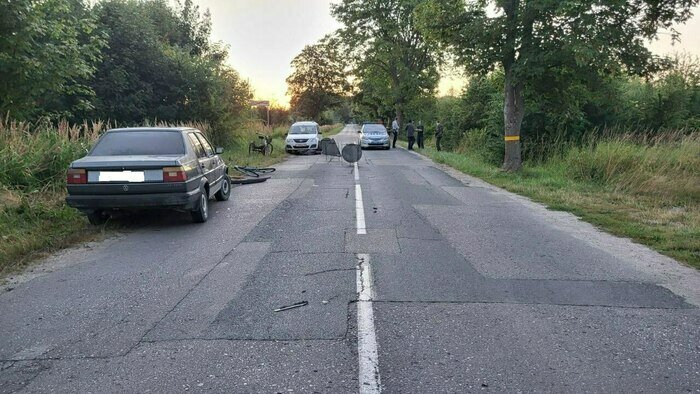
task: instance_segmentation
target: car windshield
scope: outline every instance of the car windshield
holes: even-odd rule
[[[314,125],[292,125],[289,131],[289,134],[316,134],[318,128]]]
[[[383,126],[379,125],[365,125],[364,129],[364,133],[370,135],[378,135],[387,134],[386,130]]]
[[[149,131],[124,131],[122,132],[111,132],[104,135],[99,141],[91,153],[92,156],[145,155],[181,155],[185,153],[185,149],[183,139],[179,132]]]

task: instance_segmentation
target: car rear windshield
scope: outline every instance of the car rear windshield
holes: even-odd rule
[[[313,125],[292,125],[289,131],[289,134],[316,134],[317,130],[317,126]]]
[[[185,153],[185,148],[181,134],[178,132],[154,131],[125,131],[123,132],[112,132],[108,133],[101,138],[90,154],[94,156],[140,155],[181,155]]]

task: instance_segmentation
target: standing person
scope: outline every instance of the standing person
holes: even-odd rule
[[[398,118],[395,118],[392,123],[391,128],[393,135],[393,145],[392,143],[393,148],[396,148],[396,144],[399,130],[400,126],[399,128]]]
[[[417,142],[418,148],[423,149],[424,147],[424,127],[422,123],[422,121],[419,121],[416,129],[417,133]]]
[[[411,121],[410,119],[406,127],[406,131],[408,142],[408,150],[413,150],[413,146],[415,142],[415,130],[412,119]]]
[[[436,147],[437,151],[441,151],[441,140],[443,136],[444,128],[440,122],[439,119],[436,123],[435,137],[436,139]]]

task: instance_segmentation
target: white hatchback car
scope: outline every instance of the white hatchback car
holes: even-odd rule
[[[285,142],[285,150],[289,153],[303,153],[320,151],[320,146],[319,142],[323,137],[319,126],[316,122],[310,121],[295,122],[289,129]]]

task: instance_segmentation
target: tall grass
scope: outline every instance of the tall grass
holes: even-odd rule
[[[688,134],[683,131],[661,133],[651,136],[641,136],[637,134],[624,134],[616,137],[590,141],[584,145],[569,148],[566,152],[551,159],[543,165],[550,166],[562,165],[566,170],[566,174],[577,180],[596,183],[615,191],[654,197],[667,204],[680,204],[700,201],[700,131]]]
[[[62,122],[55,126],[41,123],[37,124],[4,120],[0,119],[0,186],[7,189],[15,189],[23,191],[42,190],[56,186],[65,175],[65,171],[69,163],[84,154],[89,147],[106,127],[102,121],[89,124],[72,125]]]
[[[649,130],[626,130],[615,128],[608,128],[589,132],[577,137],[561,135],[535,141],[524,140],[524,154],[527,166],[562,170],[566,176],[578,181],[594,183],[610,190],[659,198],[668,204],[682,203],[700,199],[700,132],[688,128],[656,132]],[[503,148],[502,137],[492,135],[485,129],[476,129],[464,134],[454,148],[454,152],[477,157],[496,166],[502,162]]]

